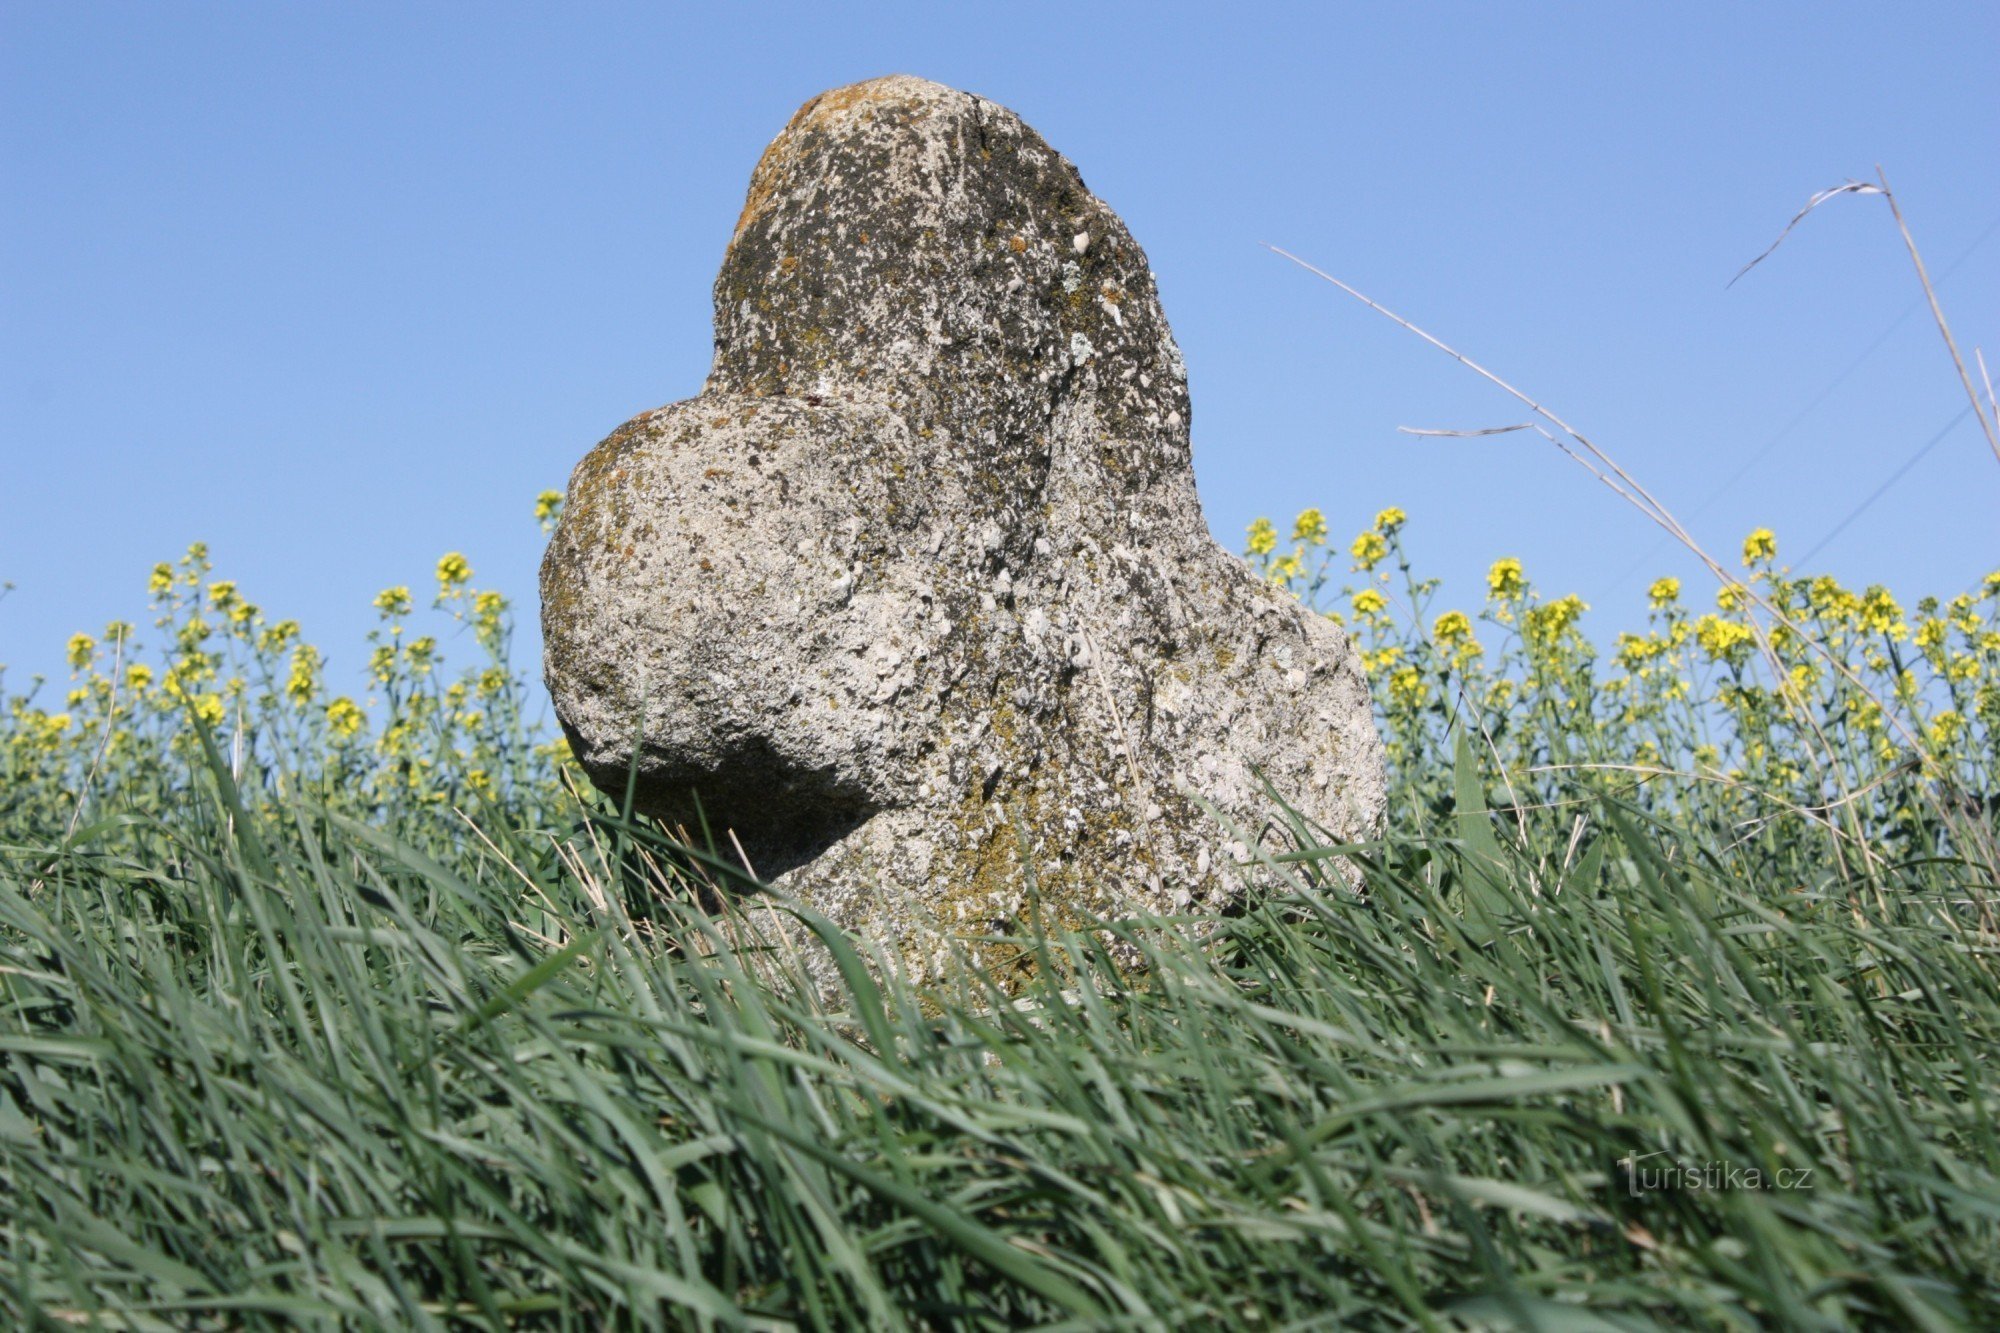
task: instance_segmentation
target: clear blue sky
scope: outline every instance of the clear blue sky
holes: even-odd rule
[[[1645,574],[1689,571],[1636,514],[1534,437],[1415,443],[1396,426],[1479,427],[1520,420],[1520,409],[1406,334],[1258,246],[1265,240],[1305,255],[1530,389],[1604,444],[1670,503],[1692,512],[1761,451],[1769,451],[1693,521],[1728,551],[1760,523],[1799,557],[1960,411],[1964,401],[1882,202],[1837,200],[1731,291],[1724,284],[1816,189],[1886,167],[1965,344],[2000,350],[2000,6],[1966,5],[1163,5],[446,5],[6,3],[0,14],[0,492],[0,657],[16,690],[37,670],[60,679],[62,640],[116,616],[143,621],[146,570],[201,537],[248,595],[331,650],[336,688],[359,689],[370,596],[388,583],[427,586],[437,555],[457,548],[535,624],[532,499],[628,415],[696,392],[710,363],[709,288],[756,155],[801,101],[823,88],[900,70],[955,84],[1013,107],[1072,159],[1148,250],[1192,374],[1197,472],[1211,527],[1233,549],[1252,516],[1320,504],[1343,541],[1389,503],[1407,508],[1423,566],[1469,603],[1490,560],[1516,554],[1549,592],[1581,591],[1601,632],[1639,620]],[[2000,468],[1967,418],[1814,562],[1850,579],[1948,595],[2000,561]]]

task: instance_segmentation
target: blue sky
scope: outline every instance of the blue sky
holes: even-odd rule
[[[1964,344],[2000,349],[2000,82],[1992,76],[2000,7],[1969,5],[1365,5],[451,6],[400,4],[17,4],[0,6],[0,576],[0,654],[12,689],[38,671],[60,680],[67,634],[144,614],[146,570],[201,538],[246,594],[330,650],[334,686],[359,691],[372,594],[390,583],[425,587],[438,555],[457,549],[517,604],[534,643],[535,496],[630,414],[696,393],[710,361],[709,289],[755,157],[801,101],[822,89],[889,72],[919,73],[1010,105],[1068,155],[1147,248],[1192,375],[1197,475],[1212,530],[1234,550],[1249,519],[1320,504],[1343,541],[1386,504],[1406,508],[1420,564],[1469,605],[1491,560],[1515,554],[1549,593],[1582,592],[1601,633],[1636,624],[1648,576],[1692,569],[1639,516],[1540,440],[1412,441],[1397,426],[1474,428],[1521,420],[1520,408],[1431,349],[1259,246],[1268,241],[1306,257],[1480,359],[1591,434],[1722,550],[1766,524],[1800,557],[1961,412],[1965,402],[1882,201],[1838,199],[1733,289],[1724,286],[1816,189],[1886,168]],[[2000,465],[1966,418],[1811,563],[1854,581],[1949,595],[2000,562]]]

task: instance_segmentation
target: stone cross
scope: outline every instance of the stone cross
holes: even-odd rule
[[[740,846],[755,873],[843,923],[890,942],[922,973],[951,934],[1008,932],[1024,920],[1031,884],[1051,919],[1068,924],[1127,911],[1213,910],[1240,894],[1253,847],[1291,845],[1268,787],[1334,838],[1367,836],[1384,807],[1383,761],[1362,673],[1343,631],[1260,581],[1207,535],[1190,464],[1188,379],[1143,252],[1070,163],[1006,108],[926,80],[892,76],[821,94],[801,108],[759,161],[715,286],[715,361],[699,396],[635,417],[577,466],[541,575],[547,682],[570,746],[595,783],[648,813]]]

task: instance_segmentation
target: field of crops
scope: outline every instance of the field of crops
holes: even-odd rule
[[[0,689],[0,1312],[8,1327],[1201,1327],[1347,1321],[1390,1327],[1956,1326],[2000,1323],[2000,573],[1921,602],[1787,570],[1771,532],[1750,533],[1733,580],[1699,589],[1661,578],[1640,607],[1598,609],[1539,590],[1516,560],[1492,564],[1483,605],[1441,606],[1396,509],[1344,543],[1315,510],[1249,531],[1247,559],[1349,627],[1365,657],[1391,759],[1391,809],[1379,842],[1267,857],[1269,893],[1222,921],[1124,920],[1034,935],[1040,966],[1004,987],[972,967],[918,990],[803,910],[752,924],[728,909],[749,886],[701,848],[681,849],[578,784],[511,655],[515,611],[451,553],[425,588],[382,591],[366,692],[331,692],[321,651],[192,551],[151,574],[156,621],[73,638],[70,680]],[[846,985],[833,995],[805,982],[802,950],[830,949]],[[1364,867],[1357,894],[1325,863],[1339,855]]]

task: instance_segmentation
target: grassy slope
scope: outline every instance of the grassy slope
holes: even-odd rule
[[[880,989],[849,954],[851,989],[829,1008],[795,980],[806,919],[766,944],[692,909],[644,834],[573,808],[489,813],[478,834],[445,816],[359,824],[307,796],[238,798],[222,760],[193,761],[182,801],[100,807],[72,836],[17,829],[0,854],[0,1196],[0,1308],[13,1320],[128,1327],[249,1326],[319,1319],[355,1327],[964,1324],[1274,1324],[1337,1313],[1387,1325],[1571,1326],[1580,1306],[1627,1323],[1961,1324],[2000,1318],[2000,1137],[1993,1120],[2000,1010],[1986,902],[1962,865],[1933,856],[1840,883],[1800,855],[1717,862],[1714,836],[1577,788],[1584,836],[1516,835],[1489,818],[1462,754],[1458,807],[1371,850],[1366,897],[1310,892],[1311,858],[1285,866],[1300,888],[1225,923],[1203,948],[1156,922],[1118,927],[1147,963],[1122,969],[1095,937],[1055,938],[1026,994],[1010,1001],[969,972],[954,990]],[[1708,1165],[1793,1174],[1784,1189],[1696,1179]]]

